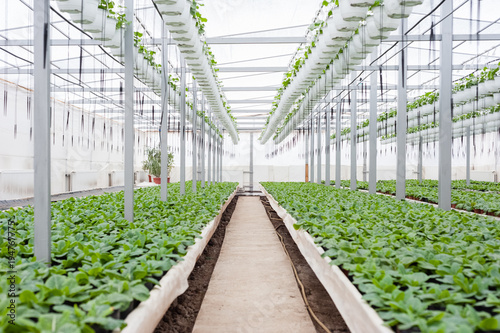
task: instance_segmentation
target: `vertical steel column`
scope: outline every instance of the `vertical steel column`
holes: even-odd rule
[[[418,163],[417,167],[418,181],[421,185],[422,182],[423,176],[423,139],[421,134],[419,134],[418,153]]]
[[[212,184],[212,158],[212,133],[213,129],[210,127],[208,132],[207,141],[207,182],[209,186]]]
[[[250,191],[254,192],[253,191],[253,184],[254,180],[253,174],[254,170],[253,159],[253,132],[250,132]]]
[[[373,71],[370,77],[370,94],[369,137],[369,193],[376,193],[377,171],[377,152],[378,154],[377,145],[377,111],[378,106],[377,101],[377,86],[378,82],[377,77],[377,71]],[[371,57],[372,65],[376,65],[377,51],[374,51]]]
[[[186,168],[186,95],[186,72],[185,63],[183,59],[181,61],[181,67],[180,90],[181,94],[180,99],[180,131],[181,129],[180,138],[180,194],[183,195],[185,194]]]
[[[51,71],[50,64],[51,55],[50,48],[50,2],[46,0],[39,0],[34,2],[34,102],[35,109],[34,116],[34,228],[34,254],[38,261],[50,263],[51,259],[51,163],[50,120],[51,116],[50,101],[50,75]]]
[[[351,139],[351,166],[350,189],[353,190],[357,190],[357,155],[356,157],[357,149],[357,90],[357,86],[355,82],[356,76],[356,72],[353,71],[351,75],[352,82],[351,85],[355,85],[351,91],[351,95],[352,95],[350,108],[351,116],[351,131],[350,135]]]
[[[305,182],[309,182],[309,158],[309,134],[307,128],[304,128],[304,134],[305,154]]]
[[[321,185],[321,177],[322,173],[321,170],[322,166],[321,151],[322,147],[321,146],[322,142],[321,141],[321,112],[319,109],[318,113],[317,134],[317,183]]]
[[[368,155],[367,148],[368,143],[366,139],[364,139],[363,144],[363,174],[362,178],[365,183],[367,180],[368,167],[367,162]]]
[[[161,181],[160,196],[162,201],[167,201],[168,195],[168,153],[169,155],[168,146],[168,104],[169,94],[168,96],[169,88],[168,90],[169,85],[168,80],[169,76],[168,55],[168,43],[166,39],[168,35],[166,25],[162,25],[162,71],[161,82],[162,86],[161,107],[162,112],[161,133],[161,176],[162,174]]]
[[[217,180],[216,177],[217,163],[216,165],[217,153],[217,143],[216,138],[218,134],[214,131],[214,134],[212,140],[213,153],[212,154],[212,184],[215,184]]]
[[[133,36],[133,23],[126,25],[125,32],[124,43],[125,65],[125,132],[124,173],[124,216],[127,221],[132,222],[134,218],[134,213],[133,209],[134,205],[134,146],[135,142],[134,123],[134,70],[133,45],[134,41]],[[134,0],[125,0],[125,8],[126,19],[130,22],[134,22]]]
[[[222,178],[223,160],[224,151],[223,148],[223,138],[220,138],[219,141],[220,150],[219,157],[220,158],[219,165],[219,182],[222,182]]]
[[[452,133],[452,75],[453,53],[453,0],[445,0],[441,7],[441,31],[442,37],[440,55],[440,78],[439,115],[439,183],[438,188],[439,194],[438,198],[439,204],[439,208],[446,210],[451,210],[451,155]]]
[[[310,182],[314,183],[315,181],[315,163],[314,159],[315,147],[314,143],[315,139],[314,132],[314,117],[312,112],[311,114],[311,122],[310,141]]]
[[[329,186],[330,184],[330,177],[331,157],[331,151],[330,153],[331,147],[331,128],[330,130],[331,122],[331,111],[327,107],[326,112],[326,119],[325,140],[325,185]]]
[[[401,40],[399,43],[399,68],[398,77],[397,100],[397,117],[396,132],[397,130],[396,145],[397,162],[396,173],[396,199],[404,200],[406,196],[405,190],[406,176],[406,153],[407,119],[407,63],[408,59],[407,55],[405,39],[405,35],[407,28],[407,20],[403,18],[400,27]]]
[[[471,142],[470,138],[471,132],[470,126],[466,126],[466,147],[467,145],[466,152],[466,185],[470,187],[470,177],[471,157]]]
[[[197,186],[197,117],[198,119],[197,110],[197,84],[195,80],[193,80],[193,94],[192,127],[192,191],[196,194]]]
[[[200,142],[201,148],[200,160],[201,170],[201,188],[205,188],[206,174],[205,176],[206,171],[205,150],[205,138],[206,134],[205,130],[206,126],[205,119],[201,119],[201,138]],[[202,93],[201,100],[201,109],[203,116],[205,113],[205,98]]]
[[[340,190],[341,182],[341,101],[340,96],[337,100],[336,119],[336,149],[335,178],[335,187]]]

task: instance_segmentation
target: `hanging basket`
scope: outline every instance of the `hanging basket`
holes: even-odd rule
[[[344,20],[341,13],[339,8],[335,8],[333,12],[333,21],[336,29],[341,32],[350,32],[354,31],[358,28],[359,24],[359,21],[348,21]]]
[[[403,5],[400,4],[400,0],[384,0],[384,9],[387,14],[390,18],[396,19],[407,18],[411,13],[413,9],[413,6]]]
[[[376,28],[381,31],[395,31],[399,27],[401,20],[390,17],[387,12],[387,8],[384,6],[377,6],[372,9],[373,13],[373,17],[375,24]],[[368,24],[368,19],[367,22]]]
[[[384,30],[380,30],[377,26],[373,17],[374,16],[369,16],[366,21],[366,32],[369,39],[371,39],[372,40],[367,43],[376,43],[380,44],[382,39],[383,40],[387,39],[391,32],[392,31]]]
[[[100,32],[96,33],[92,33],[94,39],[104,41],[108,41],[112,40],[117,30],[116,27],[117,22],[116,20],[112,18],[106,17],[103,22],[103,30]]]
[[[355,22],[359,24],[360,21],[364,20],[367,14],[368,8],[369,7],[357,7],[351,6],[350,1],[348,0],[340,0],[339,3],[339,7],[341,14],[342,18],[346,21],[351,22]]]
[[[107,17],[108,13],[107,11],[100,8],[97,8],[97,12],[92,23],[87,23],[83,24],[83,30],[87,32],[94,33],[98,33],[102,32],[105,28],[105,21]]]
[[[96,0],[87,0],[83,2],[83,6],[80,6],[80,12],[69,12],[72,20],[75,23],[89,24],[93,22],[96,18],[98,10],[98,1]]]
[[[372,6],[375,2],[375,0],[348,0],[349,4],[353,7],[368,7]]]
[[[178,0],[171,4],[160,4],[160,6],[158,6],[158,8],[161,14],[165,16],[175,16],[182,15],[186,7],[190,7],[186,0]]]
[[[185,26],[193,22],[190,20],[192,17],[191,15],[189,6],[186,6],[183,11],[180,15],[171,16],[169,15],[162,15],[164,23],[168,26],[176,27],[176,28]]]
[[[107,41],[104,41],[104,46],[110,48],[119,48],[122,46],[124,38],[124,30],[122,29],[117,29],[112,39]]]
[[[500,104],[500,93],[497,93],[493,94],[493,97],[496,104]]]

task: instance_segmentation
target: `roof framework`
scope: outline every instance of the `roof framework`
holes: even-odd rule
[[[315,17],[321,1],[291,1],[278,0],[254,6],[240,2],[223,0],[215,2],[201,1],[205,4],[201,11],[209,19],[206,28],[206,39],[218,60],[219,76],[224,86],[224,91],[237,119],[259,118],[270,111],[274,95],[298,47],[303,47],[309,37],[307,28]],[[120,90],[124,80],[123,67],[113,56],[78,25],[71,22],[67,13],[61,13],[54,4],[51,11],[52,55],[52,95],[57,99],[73,103],[90,110],[106,110],[111,114],[124,111]],[[454,65],[453,78],[458,79],[486,65],[495,64],[499,61],[500,18],[494,13],[495,0],[484,0],[479,7],[476,2],[464,0],[454,3],[454,41],[453,45]],[[407,48],[411,55],[408,60],[408,94],[409,98],[437,88],[439,83],[440,20],[439,11],[432,11],[431,1],[427,0],[415,10],[408,20]],[[0,24],[0,76],[5,80],[32,90],[33,48],[33,0],[16,0],[6,3],[5,17]],[[379,92],[379,110],[383,111],[395,105],[397,82],[397,62],[399,35],[394,34],[379,47],[375,68],[368,59],[358,69],[356,80],[366,81],[369,75],[379,66],[383,66],[384,89]],[[145,42],[161,55],[161,33],[162,19],[150,0],[135,0],[135,29],[143,32]],[[160,111],[161,98],[140,81],[136,80],[134,87],[141,102],[137,125],[158,129],[159,116],[153,121],[152,113],[153,107]],[[173,45],[169,45],[170,72],[176,74],[180,65],[180,58]],[[342,87],[331,87],[345,90],[354,79],[343,79]],[[243,126],[258,131],[263,127],[257,121],[254,127]],[[358,118],[367,119],[367,112],[358,112]],[[318,111],[327,106],[330,100],[318,105]],[[359,109],[368,109],[368,102],[362,102]],[[10,18],[6,13],[15,12],[20,14]],[[348,96],[346,90],[340,96]],[[433,37],[431,42],[431,24]]]

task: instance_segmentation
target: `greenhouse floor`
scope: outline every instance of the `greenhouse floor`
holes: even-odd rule
[[[258,197],[240,197],[227,229],[221,252],[192,332],[316,332],[301,296],[289,261]]]

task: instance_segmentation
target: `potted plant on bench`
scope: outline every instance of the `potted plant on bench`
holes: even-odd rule
[[[157,184],[161,184],[161,150],[158,148],[149,148],[146,153],[147,157],[143,162],[143,170],[148,171],[150,175],[149,177],[151,182],[151,174],[153,177],[153,182]],[[174,157],[173,153],[168,153],[168,160],[167,164],[168,170],[167,182],[170,182],[170,173],[173,167]]]

